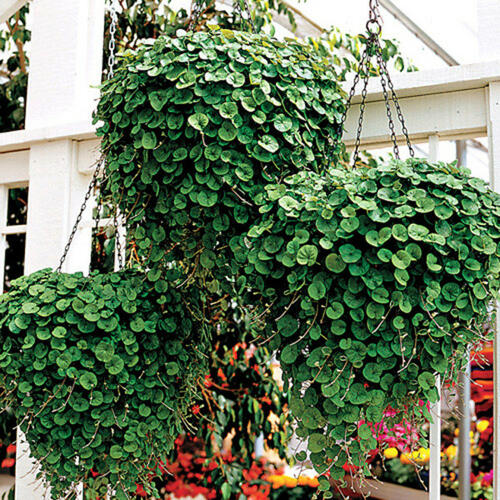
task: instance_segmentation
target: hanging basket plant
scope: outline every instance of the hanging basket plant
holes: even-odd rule
[[[327,176],[303,173],[288,177],[283,184],[269,185],[261,211],[266,215],[247,233],[251,243],[246,268],[248,281],[259,284],[269,310],[265,329],[271,345],[278,350],[286,381],[291,380],[291,409],[298,422],[297,435],[308,440],[310,458],[318,471],[338,480],[344,477],[346,463],[363,468],[365,474],[371,473],[365,459],[368,452],[376,448],[375,431],[370,424],[382,421],[386,409],[392,408],[395,422],[407,413],[417,424],[431,418],[426,403],[438,401],[437,376],[454,382],[464,365],[468,347],[481,339],[485,323],[490,321],[492,302],[498,295],[500,266],[500,196],[489,189],[484,181],[471,177],[469,171],[456,165],[411,159],[406,161],[395,160],[370,167],[332,169]],[[321,488],[330,488],[325,476]]]
[[[103,191],[114,198],[122,211],[129,214],[128,225],[139,259],[148,263],[150,279],[156,279],[172,261],[182,262],[185,275],[184,284],[196,281],[207,294],[237,295],[233,278],[242,264],[232,238],[246,232],[259,212],[255,199],[263,196],[266,184],[306,168],[319,172],[325,165],[324,151],[340,131],[339,123],[344,106],[339,86],[327,60],[316,58],[310,49],[295,40],[280,42],[267,36],[213,28],[210,32],[178,32],[176,38],[162,38],[123,57],[113,79],[104,84],[96,118],[105,123],[99,130],[108,160],[108,181]]]
[[[55,496],[66,494],[80,482],[84,482],[88,498],[104,497],[110,487],[118,498],[127,498],[137,482],[147,484],[146,479],[157,472],[159,464],[173,447],[175,438],[184,430],[203,365],[195,351],[199,344],[200,327],[187,314],[180,294],[163,279],[151,286],[141,273],[131,270],[104,275],[95,273],[90,275],[55,273],[45,270],[16,280],[10,291],[0,297],[0,335],[2,347],[0,357],[0,384],[4,392],[4,399],[14,408],[21,430],[26,434],[32,456],[38,461],[45,479]]]

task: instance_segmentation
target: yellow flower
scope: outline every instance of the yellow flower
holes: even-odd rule
[[[481,433],[485,431],[489,426],[489,421],[485,420],[481,420],[479,421],[478,421],[476,426],[477,430]]]
[[[427,448],[421,448],[416,452],[415,457],[415,461],[419,464],[421,465],[426,463],[429,462],[430,456],[430,450]]]
[[[392,459],[397,458],[399,454],[397,449],[393,447],[392,447],[384,450],[384,457],[387,459]]]
[[[416,463],[420,465],[424,464],[428,462],[430,458],[430,450],[425,448],[420,448],[417,450],[412,451],[409,457],[409,459],[412,463]]]
[[[451,445],[447,447],[445,451],[446,456],[450,459],[452,459],[456,456],[457,450],[457,446],[453,445]]]

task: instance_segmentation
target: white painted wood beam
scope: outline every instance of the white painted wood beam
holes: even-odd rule
[[[103,48],[104,16],[104,0],[34,0],[30,9],[33,20],[32,37],[30,55],[30,70],[27,95],[26,129],[34,129],[89,120],[99,97],[98,85],[101,83]]]
[[[488,107],[488,135],[490,167],[490,184],[495,191],[500,192],[500,82],[490,85],[487,97]],[[500,499],[500,391],[500,304],[497,303],[496,332],[494,338],[494,356],[493,361],[494,389],[493,428],[494,432],[493,439],[493,472],[495,479],[493,483],[494,490],[493,495],[494,499]]]
[[[457,91],[403,98],[400,102],[412,142],[418,143],[427,141],[430,136],[437,134],[443,140],[455,140],[485,136],[487,131],[487,117],[486,94],[485,87],[471,90]],[[365,111],[362,138],[362,146],[366,149],[387,147],[392,144],[389,134],[388,123],[384,100],[367,103]],[[359,113],[359,104],[351,106],[345,125],[344,140],[348,147],[353,145],[356,136]],[[400,125],[396,122],[396,131],[399,143],[404,141]]]
[[[490,82],[500,81],[500,68],[499,51],[496,56],[497,60],[485,62],[415,72],[399,73],[391,75],[398,97],[409,97],[463,90],[482,88],[486,87]],[[378,78],[372,78],[369,80],[367,102],[383,99],[382,87]],[[353,82],[349,81],[344,84],[344,89],[350,90]],[[361,101],[361,95],[354,95],[353,104]]]
[[[50,142],[55,140],[68,139],[82,141],[95,138],[96,128],[89,120],[85,121],[51,126],[0,133],[0,152],[14,151],[28,149],[31,145],[43,142]]]
[[[28,0],[2,0],[0,7],[0,24],[6,21],[14,14],[25,4],[26,4]]]
[[[29,151],[25,150],[16,152],[2,153],[0,155],[0,178],[2,183],[10,187],[26,185],[28,181],[29,159]]]

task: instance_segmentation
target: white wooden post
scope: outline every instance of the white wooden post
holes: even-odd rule
[[[432,405],[430,410],[433,420],[430,426],[430,434],[429,438],[430,450],[429,473],[429,500],[439,500],[441,487],[441,459],[440,455],[441,451],[441,400]],[[439,150],[439,139],[438,135],[433,135],[429,137],[429,161],[437,161]],[[441,381],[439,376],[436,382],[439,395],[441,398]]]
[[[490,180],[492,188],[496,191],[500,193],[500,81],[489,84],[488,95],[489,110],[488,123],[489,156],[490,160]],[[494,439],[493,446],[494,462],[493,466],[494,488],[493,499],[500,499],[500,377],[500,340],[499,336],[500,328],[500,308],[497,304],[497,321],[494,342],[493,375],[494,373],[494,417],[493,421]]]
[[[31,62],[27,100],[26,127],[28,131],[83,121],[90,122],[98,91],[94,87],[100,83],[102,66],[104,11],[104,0],[36,0],[32,5],[33,26],[32,31]],[[26,274],[45,267],[56,267],[61,255],[90,179],[89,175],[78,168],[78,142],[68,138],[34,145],[30,148],[28,216],[25,267]],[[35,480],[35,473],[27,445],[22,435],[18,435],[16,474],[16,500],[40,500],[46,496],[46,492]],[[80,270],[87,271],[90,257],[90,229],[86,228],[77,234],[64,269],[70,271]]]

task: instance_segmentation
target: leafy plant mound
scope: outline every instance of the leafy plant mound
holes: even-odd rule
[[[143,482],[172,448],[175,439],[184,428],[183,423],[194,394],[193,388],[201,365],[194,362],[193,344],[198,328],[185,313],[180,294],[163,282],[161,293],[152,289],[141,274],[134,271],[124,271],[107,275],[60,274],[44,270],[15,281],[10,292],[0,297],[0,335],[2,347],[0,357],[0,384],[8,396],[21,428],[26,434],[33,455],[40,463],[43,472],[55,495],[62,495],[79,481],[85,481],[89,497],[104,496],[109,485],[117,490],[116,498],[128,498],[126,492],[135,491],[135,482]]]
[[[247,255],[247,281],[253,286],[263,285],[260,290],[269,311],[265,328],[271,346],[279,350],[285,381],[291,380],[291,409],[298,421],[297,435],[308,439],[311,460],[320,472],[328,471],[333,479],[343,478],[345,462],[362,467],[367,475],[366,453],[377,446],[369,424],[381,421],[387,408],[396,410],[395,422],[407,410],[417,422],[429,416],[425,401],[437,401],[436,374],[453,380],[463,365],[467,347],[480,339],[491,310],[491,299],[498,296],[500,265],[500,197],[481,180],[470,177],[470,172],[453,164],[432,164],[422,160],[394,161],[384,164],[350,170],[339,169],[322,176],[304,172],[287,178],[284,183],[267,186],[267,201],[261,205],[262,219],[247,233],[252,245]],[[322,488],[328,488],[328,481],[323,479]]]
[[[198,279],[203,289],[209,288],[209,294],[220,292],[235,294],[234,284],[225,277],[235,275],[241,263],[238,254],[240,249],[230,239],[248,230],[258,213],[257,199],[263,196],[265,185],[304,168],[320,171],[326,163],[324,152],[339,132],[339,123],[344,105],[335,76],[326,59],[319,59],[311,50],[293,39],[283,43],[266,36],[213,28],[212,33],[179,31],[176,38],[164,37],[123,57],[114,78],[104,84],[96,118],[105,122],[99,131],[107,158],[107,180],[102,194],[113,196],[123,213],[129,214],[127,223],[130,237],[139,259],[148,263],[150,279],[159,277],[170,261],[182,262],[187,280]]]

